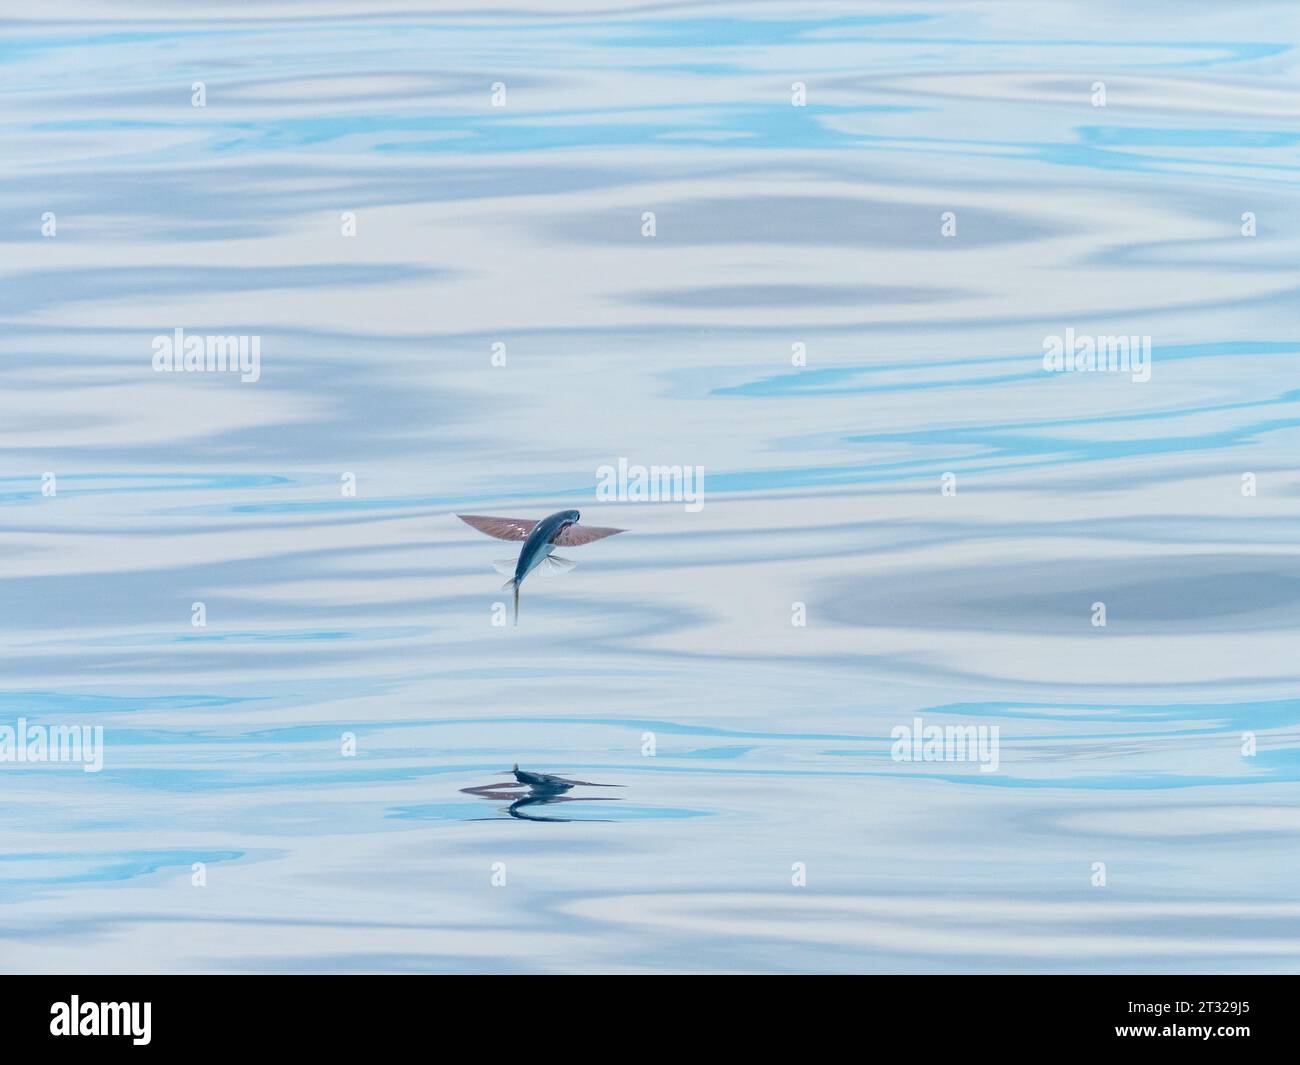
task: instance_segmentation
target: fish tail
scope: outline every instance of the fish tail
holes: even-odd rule
[[[519,605],[519,583],[518,579],[513,578],[502,586],[502,590],[509,588],[513,588],[514,605],[514,624],[516,627],[518,623]]]

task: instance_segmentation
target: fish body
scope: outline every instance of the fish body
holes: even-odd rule
[[[516,763],[512,771],[516,781],[534,788],[553,790],[570,790],[577,782],[569,781],[554,775],[521,770]]]
[[[516,585],[554,553],[556,538],[568,527],[577,523],[581,513],[577,510],[567,510],[555,513],[539,521],[528,535],[520,552],[513,579]]]

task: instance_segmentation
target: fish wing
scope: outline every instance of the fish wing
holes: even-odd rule
[[[565,547],[579,546],[626,531],[622,529],[583,526],[579,524],[573,524],[566,527],[552,539],[551,543]]]
[[[481,532],[498,539],[510,541],[524,541],[538,523],[534,520],[472,515],[457,515],[460,519]]]

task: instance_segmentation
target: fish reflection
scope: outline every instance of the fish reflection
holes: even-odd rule
[[[502,801],[508,804],[502,811],[511,817],[524,820],[546,822],[559,822],[609,820],[589,818],[582,819],[542,815],[525,811],[530,807],[577,801],[622,801],[615,797],[595,796],[570,796],[566,794],[575,787],[622,787],[622,785],[605,784],[569,779],[550,774],[536,773],[520,769],[516,762],[510,772],[515,778],[515,782],[498,782],[460,789],[462,793],[474,795],[494,801]],[[477,818],[473,820],[495,820],[495,818]]]

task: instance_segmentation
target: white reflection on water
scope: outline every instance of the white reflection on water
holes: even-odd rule
[[[1300,769],[1297,316],[1300,130],[1294,20],[1287,5],[1059,4],[906,4],[864,15],[856,5],[629,7],[629,14],[440,14],[436,3],[231,5],[224,23],[154,0],[114,24],[92,0],[6,24],[0,45],[4,247],[0,308],[1,719],[105,726],[106,768],[92,777],[66,766],[0,766],[0,968],[7,970],[1294,970],[1299,962],[1295,790]],[[565,507],[630,534],[584,548],[574,574],[529,585],[520,629],[492,627],[500,550],[453,518],[455,510],[537,517]],[[262,379],[151,372],[151,337],[174,330],[261,336]],[[1153,379],[1042,372],[1042,340],[1067,330],[1153,337]],[[706,468],[706,507],[595,503],[595,469],[618,459]],[[1000,727],[1000,767],[890,760],[890,729],[912,720]],[[523,812],[573,819],[531,823],[471,792],[512,764],[626,786],[612,803],[583,790]]]

